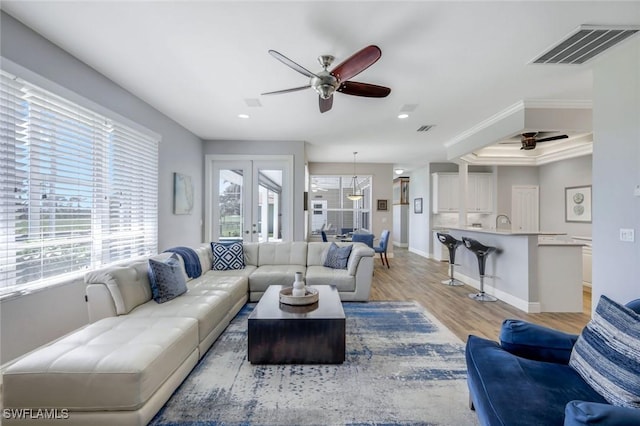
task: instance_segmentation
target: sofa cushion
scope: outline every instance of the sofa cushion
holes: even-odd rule
[[[326,256],[323,266],[330,268],[337,269],[346,269],[350,254],[353,246],[349,245],[341,247],[338,247],[335,243],[331,243]]]
[[[128,315],[102,319],[26,356],[10,366],[3,372],[3,398],[5,407],[20,408],[42,407],[86,411],[117,410],[135,410],[141,407],[154,393],[194,351],[198,345],[197,321],[191,318],[143,318]]]
[[[110,293],[116,309],[116,314],[121,315],[127,314],[135,307],[151,300],[152,294],[148,276],[147,261],[134,263],[128,266],[114,266],[88,272],[85,276],[85,282],[87,285],[92,284],[102,284],[106,286]]]
[[[223,276],[211,273],[208,273],[200,279],[192,281],[187,284],[189,290],[187,294],[191,296],[211,294],[213,292],[225,292],[229,294],[231,298],[231,305],[235,304],[240,300],[247,296],[248,292],[248,277],[244,276]]]
[[[511,319],[507,319],[503,321],[500,333],[500,342],[502,347],[506,350],[516,355],[527,358],[550,362],[568,363],[575,343],[578,337],[577,335],[570,334],[521,320]]]
[[[156,303],[164,303],[173,299],[179,296],[187,291],[186,280],[177,255],[174,254],[164,261],[159,261],[152,259],[148,259],[149,269],[149,280],[153,298]]]
[[[306,272],[305,280],[307,285],[333,285],[341,292],[350,292],[355,291],[356,281],[354,276],[350,274],[346,269],[335,269],[322,266],[308,266]]]
[[[265,242],[258,245],[258,266],[269,265],[306,265],[307,257],[307,242]]]
[[[217,271],[222,270],[237,270],[245,268],[243,246],[241,241],[227,243],[223,242],[211,242],[213,257],[212,269]]]
[[[550,363],[518,357],[506,351],[495,342],[472,335],[468,339],[466,347],[467,379],[472,399],[481,425],[504,425],[533,426],[561,424],[566,404],[571,401],[578,400],[606,403],[605,399],[586,383],[575,370],[565,364]]]
[[[583,330],[574,347],[569,364],[597,391],[611,404],[627,407],[640,408],[640,315],[602,295],[591,320]]]
[[[205,295],[190,296],[186,294],[162,304],[162,307],[152,301],[142,305],[130,312],[129,316],[136,317],[152,318],[173,317],[192,318],[198,321],[198,334],[199,338],[198,343],[202,342],[209,334],[224,318],[232,306],[229,294],[223,291],[219,290]]]
[[[298,272],[306,273],[306,266],[302,265],[264,265],[257,268],[249,277],[249,286],[251,292],[263,292],[271,285],[277,285],[292,286],[295,279],[295,273]]]

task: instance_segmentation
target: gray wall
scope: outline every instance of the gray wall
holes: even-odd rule
[[[548,164],[539,167],[540,197],[540,229],[544,231],[566,232],[568,236],[592,236],[592,223],[577,223],[565,221],[565,187],[592,185],[592,155],[570,159]]]
[[[408,250],[424,257],[429,257],[432,252],[431,223],[431,192],[430,188],[431,182],[431,173],[436,171],[430,169],[430,165],[415,170],[410,173],[409,200],[409,229]],[[414,202],[416,198],[423,198],[423,214],[416,214],[414,210]],[[440,172],[445,170],[436,170]],[[454,170],[457,171],[457,166]]]
[[[594,66],[594,88],[593,111],[594,133],[593,174],[593,308],[602,294],[623,303],[640,296],[640,197],[634,195],[634,190],[640,183],[640,37],[635,37],[609,53]],[[635,243],[619,241],[619,228],[631,228],[635,230]]]
[[[0,50],[4,58],[37,74],[53,83],[47,89],[51,90],[58,86],[71,91],[162,136],[159,153],[159,250],[175,245],[188,245],[200,243],[202,238],[201,222],[203,209],[201,199],[196,199],[193,215],[177,216],[172,214],[173,172],[181,172],[193,176],[195,194],[202,194],[202,141],[197,137],[127,91],[6,14],[2,12],[0,18]],[[51,340],[84,324],[88,321],[84,298],[84,284],[80,281],[0,302],[0,364]]]
[[[511,218],[512,200],[512,186],[517,185],[534,185],[539,186],[539,168],[532,166],[528,167],[520,166],[499,166],[496,171],[497,175],[496,214],[506,214]]]
[[[204,155],[211,155],[215,154],[222,155],[293,155],[294,159],[294,163],[293,180],[294,184],[293,193],[293,218],[294,222],[293,227],[293,241],[301,241],[305,240],[304,229],[304,209],[305,173],[305,144],[301,141],[240,141],[206,140],[203,144]],[[203,168],[205,164],[200,160]]]

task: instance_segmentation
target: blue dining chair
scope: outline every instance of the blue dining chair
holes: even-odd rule
[[[390,235],[390,230],[383,230],[381,234],[379,246],[373,247],[376,253],[380,253],[380,257],[383,265],[385,265],[386,260],[386,267],[390,268],[389,262],[387,256],[387,252],[388,242]],[[384,254],[384,259],[383,257]]]
[[[358,234],[354,233],[352,236],[352,242],[360,242],[364,243],[370,247],[373,248],[373,244],[374,236],[373,234]]]
[[[321,231],[321,235],[323,243],[324,242],[328,242],[327,236],[325,231],[323,231],[325,230]]]

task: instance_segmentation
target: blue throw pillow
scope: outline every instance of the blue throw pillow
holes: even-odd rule
[[[148,259],[148,272],[153,298],[158,303],[163,303],[173,299],[187,291],[186,283],[184,274],[180,266],[179,258],[174,254],[163,262],[152,259]]]
[[[349,257],[352,249],[352,245],[340,247],[336,244],[332,242],[329,248],[324,264],[324,266],[334,269],[346,269]]]
[[[245,268],[243,245],[241,241],[237,241],[229,243],[211,242],[211,244],[213,255],[213,260],[212,269],[220,271],[227,270],[236,270]]]
[[[587,383],[610,403],[614,405],[633,408],[640,408],[640,315],[602,295],[592,318],[583,330],[574,347],[569,363]]]

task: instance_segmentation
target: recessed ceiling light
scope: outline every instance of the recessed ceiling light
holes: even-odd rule
[[[404,169],[400,168],[396,168],[398,169],[395,169],[395,173],[398,175],[400,175],[400,174],[404,173]]]
[[[248,119],[249,117],[249,115],[245,114],[238,114],[238,118],[244,119]]]
[[[409,114],[405,113],[402,113],[397,116],[400,119],[404,119],[409,117]]]

